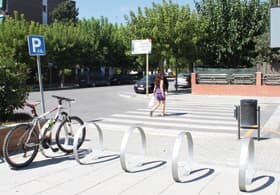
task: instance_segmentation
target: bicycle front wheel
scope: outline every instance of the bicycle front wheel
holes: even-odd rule
[[[56,142],[58,146],[60,149],[61,150],[66,153],[71,153],[73,152],[74,142],[74,138],[78,131],[83,125],[83,121],[78,117],[74,116],[70,116],[63,120],[57,130],[56,137]],[[78,148],[81,146],[85,138],[85,128],[83,128],[83,132],[80,137],[79,140],[78,144]]]
[[[33,161],[36,156],[38,152],[39,146],[39,140],[37,132],[31,129],[33,128],[28,124],[21,124],[16,126],[9,131],[5,137],[3,144],[3,155],[7,163],[13,168],[21,168],[27,166]]]

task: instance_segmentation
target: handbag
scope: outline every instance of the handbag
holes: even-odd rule
[[[155,103],[155,96],[153,94],[148,104],[148,108],[152,108]]]

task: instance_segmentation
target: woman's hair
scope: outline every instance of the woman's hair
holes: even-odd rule
[[[160,80],[163,80],[163,76],[162,73],[158,73],[156,76],[154,83],[155,86],[160,86]],[[162,87],[164,88],[165,86]],[[164,85],[164,81],[163,84]]]

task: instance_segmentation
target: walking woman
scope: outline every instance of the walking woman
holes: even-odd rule
[[[165,92],[165,86],[163,74],[159,73],[156,77],[154,82],[154,86],[153,95],[154,95],[157,102],[156,103],[153,107],[151,111],[150,112],[150,116],[152,117],[154,111],[162,104],[162,112],[161,116],[165,116],[165,99],[166,101]]]

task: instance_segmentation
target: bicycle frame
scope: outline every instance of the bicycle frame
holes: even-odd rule
[[[32,125],[31,129],[28,134],[25,145],[31,147],[30,143],[29,145],[28,143],[31,137],[33,131],[35,131],[36,127],[38,128],[39,132],[39,145],[40,145],[42,140],[44,136],[44,132],[42,131],[42,127],[40,121],[50,114],[54,112],[55,111],[57,111],[54,118],[54,122],[55,124],[58,120],[60,115],[64,116],[62,117],[66,117],[69,115],[65,112],[62,112],[63,108],[63,106],[59,104],[59,105],[55,107],[55,108],[40,115],[35,117],[31,123]]]

